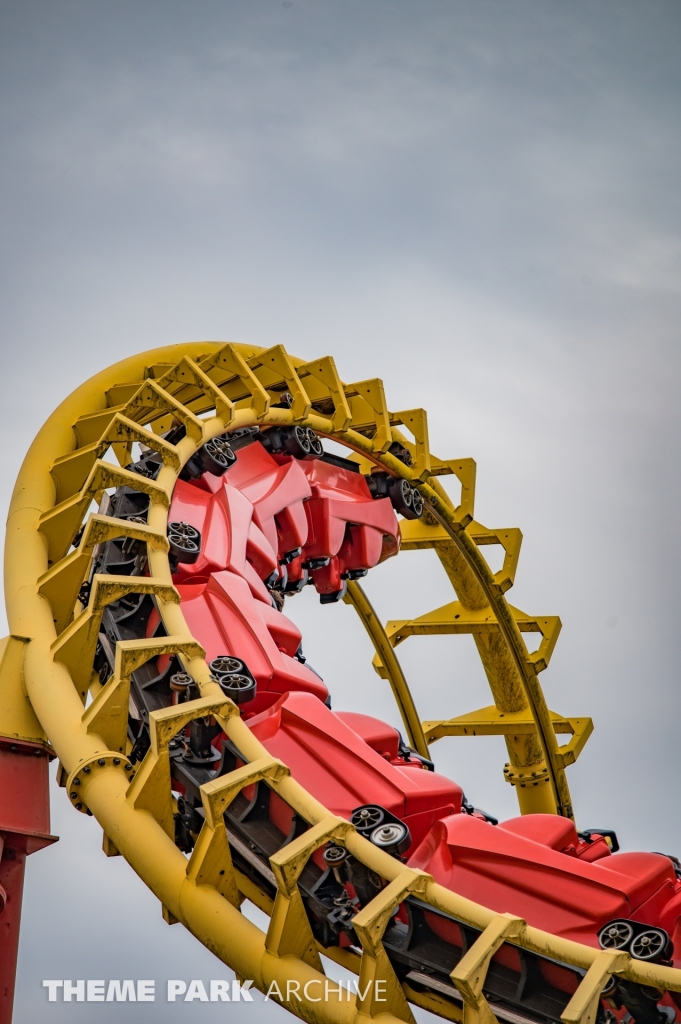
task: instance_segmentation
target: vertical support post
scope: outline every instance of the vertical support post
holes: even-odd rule
[[[48,773],[50,754],[46,738],[23,690],[22,679],[23,658],[27,640],[11,636],[0,641],[0,1024],[11,1024],[13,1007],[25,863],[26,856],[56,841],[56,837],[50,835]]]
[[[491,959],[506,939],[520,936],[527,925],[523,919],[509,914],[497,914],[473,945],[462,958],[451,973],[450,977],[461,994],[464,1004],[463,1024],[496,1024],[496,1019],[483,993],[484,986]]]
[[[26,852],[16,847],[20,844],[8,834],[6,843],[5,835],[0,833],[0,848],[2,852],[0,863],[0,949],[0,1024],[11,1024],[18,953],[19,934]]]

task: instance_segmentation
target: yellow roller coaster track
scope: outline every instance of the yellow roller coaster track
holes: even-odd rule
[[[381,624],[359,584],[349,584],[346,600],[354,606],[376,647],[375,668],[390,683],[412,745],[427,757],[429,743],[443,736],[504,735],[509,753],[504,777],[515,787],[522,813],[545,812],[573,816],[565,769],[576,759],[592,728],[589,718],[565,718],[548,710],[537,678],[550,659],[561,626],[557,616],[530,617],[505,601],[514,580],[522,537],[518,529],[488,529],[474,520],[475,463],[470,459],[438,459],[430,452],[425,410],[389,411],[379,378],[343,385],[330,356],[304,363],[278,346],[266,350],[244,345],[198,342],[155,349],[120,362],[80,386],[49,418],[29,450],[16,485],[9,514],[5,555],[5,589],[11,636],[3,645],[0,672],[0,735],[49,746],[60,760],[60,779],[69,795],[78,779],[78,805],[103,827],[105,852],[122,855],[160,900],[167,922],[179,921],[229,967],[263,991],[294,978],[311,995],[306,983],[324,981],[320,951],[359,975],[359,993],[351,999],[331,986],[326,1000],[275,997],[293,1013],[307,1021],[341,1024],[372,1017],[413,1022],[410,1002],[453,1020],[494,1022],[482,989],[491,958],[504,941],[587,971],[561,1016],[567,1024],[594,1022],[601,993],[612,975],[661,990],[681,991],[681,971],[559,938],[463,898],[376,847],[310,795],[259,742],[211,676],[202,649],[188,629],[168,561],[167,520],[172,493],[181,468],[206,441],[234,428],[257,424],[301,424],[352,449],[366,469],[376,465],[417,485],[427,508],[422,519],[402,523],[402,550],[434,548],[454,589],[457,600],[416,619]],[[493,705],[457,718],[420,723],[394,648],[410,634],[472,633],[493,694]],[[381,941],[395,908],[408,894],[483,933],[451,973],[464,1008],[398,980]],[[296,883],[312,853],[332,839],[388,884],[353,919],[362,952],[317,947]],[[168,743],[188,722],[211,713],[249,763],[201,787],[205,821],[190,858],[174,844]],[[277,890],[274,901],[232,865],[223,814],[232,799],[245,787],[261,778],[312,827],[270,859]],[[175,653],[200,686],[200,698],[150,715],[151,746],[136,774],[124,754],[130,674],[160,653]],[[103,608],[124,594],[153,593],[168,635],[162,639],[118,642],[114,676],[103,688],[90,673]],[[76,602],[97,544],[127,535],[147,543],[149,577],[95,577],[87,607]],[[127,484],[151,496],[147,526],[90,513],[105,490]],[[163,465],[155,482],[126,470],[135,441],[160,452]],[[245,897],[271,916],[266,935],[240,912]],[[506,552],[502,569],[493,574],[480,549],[494,543]],[[462,487],[456,508],[437,479],[453,473]],[[186,427],[186,436],[174,446],[160,437],[177,420]],[[272,407],[272,396],[284,385],[293,397],[292,408]],[[388,452],[396,439],[412,453],[411,468]],[[522,632],[541,633],[539,649],[529,653]],[[378,980],[385,982],[386,1002],[376,998]],[[566,745],[558,746],[559,733],[571,735]],[[120,465],[103,458],[111,448]]]

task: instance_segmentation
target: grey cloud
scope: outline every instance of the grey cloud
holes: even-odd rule
[[[561,615],[565,627],[543,682],[550,706],[563,714],[593,715],[597,730],[569,775],[580,824],[616,826],[627,848],[681,850],[673,786],[679,774],[679,306],[679,40],[681,17],[676,2],[493,0],[372,0],[213,3],[8,0],[1,6],[0,95],[3,147],[1,500],[5,508],[23,453],[50,410],[88,375],[134,351],[198,336],[284,345],[303,357],[332,353],[346,381],[381,375],[393,408],[427,407],[434,451],[478,460],[477,518],[491,526],[521,526],[525,540],[512,603],[532,613]],[[81,968],[91,978],[134,968],[159,978],[214,970],[214,959],[187,936],[162,924],[158,904],[121,863],[102,858],[97,827],[72,814],[56,789],[53,804],[62,844],[33,858],[28,875],[17,1020],[31,1022],[42,1005],[41,979]],[[286,604],[304,630],[306,654],[330,683],[336,705],[396,719],[385,684],[371,671],[369,645],[347,608],[319,608],[307,594]],[[470,638],[409,639],[399,650],[425,719],[466,712],[491,701]],[[408,553],[372,572],[366,585],[384,619],[420,614],[452,597],[431,553]],[[515,814],[513,793],[502,782],[503,745],[490,741],[442,741],[433,748],[439,768],[461,781],[470,798],[505,817]]]

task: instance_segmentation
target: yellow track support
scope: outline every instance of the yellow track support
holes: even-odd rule
[[[287,1009],[309,1022],[349,1024],[379,1015],[387,1023],[412,1020],[409,1001],[454,1020],[462,1017],[448,1002],[398,982],[381,941],[394,908],[409,894],[483,932],[451,976],[462,995],[464,1021],[495,1020],[481,991],[492,954],[504,940],[588,971],[564,1014],[565,1024],[592,1024],[599,995],[612,973],[646,986],[681,991],[681,971],[607,953],[553,936],[465,899],[378,849],[316,800],[265,750],[211,677],[200,646],[189,632],[172,580],[165,541],[170,500],[180,469],[203,443],[230,428],[255,424],[303,424],[348,446],[365,466],[377,465],[418,485],[427,509],[423,520],[403,523],[404,549],[434,548],[455,590],[456,602],[417,619],[382,626],[359,585],[349,587],[349,598],[374,641],[378,672],[390,682],[411,740],[420,752],[441,735],[504,734],[509,754],[506,776],[516,787],[522,813],[545,811],[573,816],[564,767],[576,758],[591,729],[590,719],[563,718],[548,711],[538,680],[558,637],[559,619],[527,616],[505,602],[516,572],[521,536],[516,529],[489,530],[473,520],[475,465],[471,459],[440,460],[429,451],[426,413],[420,409],[390,413],[380,379],[343,385],[330,356],[304,363],[278,346],[265,350],[237,344],[197,343],[161,348],[120,362],[83,384],[53,413],[31,446],[15,487],[7,527],[5,586],[11,634],[0,667],[0,733],[39,740],[45,735],[59,758],[70,801],[93,814],[105,832],[105,852],[123,855],[160,900],[166,921],[180,921],[227,965],[264,992],[276,981]],[[151,748],[136,773],[123,753],[130,672],[161,652],[158,640],[117,644],[115,674],[84,711],[98,623],[105,604],[141,586],[154,593],[168,636],[160,641],[163,653],[175,652],[200,686],[199,699],[150,715]],[[354,920],[363,953],[325,951],[360,975],[362,997],[349,999],[331,984],[327,998],[316,1001],[325,977],[296,883],[312,851],[331,838],[388,883]],[[431,632],[472,632],[490,684],[494,705],[469,715],[421,724],[393,647],[410,634]],[[212,713],[249,763],[201,788],[206,821],[190,859],[174,845],[167,743],[189,720]],[[271,859],[275,903],[232,866],[222,814],[239,790],[260,778],[313,827]],[[97,579],[85,609],[76,599],[96,545],[115,536],[146,541],[151,577]],[[124,523],[89,510],[104,491],[124,483],[150,494],[147,526]],[[135,440],[159,451],[163,464],[155,483],[126,470]],[[266,935],[239,912],[244,896],[273,915]],[[504,566],[492,573],[480,549],[495,542],[505,548]],[[453,473],[461,484],[461,503],[453,505],[437,479]],[[160,437],[176,420],[186,425],[186,437],[174,447]],[[285,387],[293,396],[293,409],[271,407],[271,398]],[[411,469],[388,452],[394,440],[412,453]],[[527,629],[543,634],[538,652],[530,654],[522,637]],[[385,982],[389,1002],[378,1001],[369,981]],[[295,980],[308,998],[287,998],[287,980]],[[572,733],[568,745],[559,748],[556,733]],[[103,457],[112,449],[119,466]],[[76,548],[68,552],[84,523]]]

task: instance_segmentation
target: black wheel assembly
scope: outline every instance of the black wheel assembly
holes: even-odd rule
[[[325,453],[321,441],[312,429],[298,425],[291,427],[274,427],[263,432],[260,436],[261,443],[271,454],[288,454],[298,459],[308,461],[320,458]]]
[[[598,934],[599,943],[603,949],[607,949],[622,950],[627,949],[634,934],[634,930],[631,922],[624,920],[615,920],[608,923]]]
[[[216,437],[206,443],[197,454],[204,472],[209,472],[217,476],[223,475],[236,461],[236,456],[226,438],[222,437]]]
[[[370,833],[370,841],[376,846],[393,855],[399,855],[405,852],[411,844],[411,837],[407,827],[404,823],[392,821],[378,826]]]
[[[629,952],[633,958],[647,962],[665,962],[672,956],[673,948],[669,935],[664,929],[650,926],[643,923],[624,919],[615,919],[604,926],[598,934],[599,943],[602,949],[622,950]]]
[[[636,935],[631,942],[629,949],[633,958],[649,962],[656,962],[667,959],[669,951],[670,941],[668,934],[661,928],[647,928]]]
[[[387,812],[379,806],[375,805],[365,805],[355,809],[350,817],[351,822],[361,834],[366,835],[370,833],[385,820]]]
[[[170,553],[176,564],[194,564],[198,559],[201,552],[201,537],[200,532],[186,522],[170,522],[168,526],[168,537]]]
[[[412,841],[408,826],[397,817],[386,809],[378,805],[363,805],[353,811],[350,819],[359,834],[370,840],[377,847],[394,856],[401,856],[410,846]]]
[[[423,500],[419,492],[405,479],[392,477],[382,472],[375,472],[365,477],[370,493],[374,499],[388,497],[391,502],[395,511],[407,519],[419,519],[423,512]]]
[[[229,655],[220,655],[211,661],[209,666],[212,673],[226,695],[237,704],[244,704],[251,700],[255,697],[257,689],[256,681],[243,660]]]

